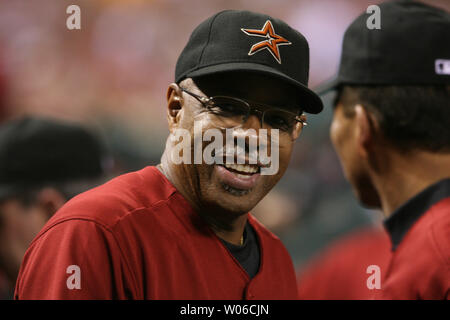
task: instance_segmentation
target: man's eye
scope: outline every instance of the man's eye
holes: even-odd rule
[[[245,110],[241,107],[231,103],[222,102],[220,103],[216,103],[211,106],[210,110],[215,113],[225,115],[241,115],[245,113]]]
[[[292,124],[292,120],[285,117],[279,116],[275,114],[272,114],[268,116],[266,115],[265,119],[264,119],[267,124],[273,128],[279,129],[282,130],[288,130],[291,128]]]
[[[222,111],[230,113],[237,113],[241,111],[242,110],[238,107],[232,104],[223,103],[219,106]]]

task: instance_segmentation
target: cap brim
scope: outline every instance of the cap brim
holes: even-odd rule
[[[216,73],[240,71],[259,73],[269,75],[276,77],[296,87],[299,91],[299,96],[304,103],[302,106],[305,112],[315,114],[320,113],[323,109],[323,104],[319,96],[311,90],[299,82],[291,78],[277,70],[265,65],[245,62],[246,63],[239,63],[236,62],[232,63],[228,63],[215,65],[202,68],[191,72],[186,75],[186,77],[200,77]]]
[[[313,90],[317,95],[321,97],[333,91],[337,90],[340,84],[340,80],[336,77],[334,78],[324,82],[313,89]]]

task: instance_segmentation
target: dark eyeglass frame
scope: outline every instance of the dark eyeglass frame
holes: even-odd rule
[[[231,100],[235,100],[240,102],[244,104],[248,109],[244,122],[245,122],[248,117],[253,113],[254,114],[255,112],[261,114],[261,122],[263,121],[265,112],[270,110],[271,111],[275,111],[279,110],[288,114],[292,114],[294,120],[302,124],[302,127],[307,126],[307,122],[300,117],[304,112],[295,113],[287,111],[283,109],[270,106],[266,106],[262,104],[259,104],[268,108],[265,110],[260,110],[246,101],[242,99],[228,96],[213,96],[211,97],[201,96],[180,87],[182,91],[190,95],[200,102],[205,109],[211,110],[212,106],[209,104],[216,98],[227,98]]]

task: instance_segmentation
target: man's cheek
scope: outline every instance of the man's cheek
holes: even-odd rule
[[[270,157],[268,157],[268,162],[267,160],[268,166],[266,167],[262,167],[261,170],[261,175],[268,175],[273,176],[271,175],[276,175],[279,173],[280,165],[280,159],[279,152],[278,148],[273,148],[271,154],[270,152]]]

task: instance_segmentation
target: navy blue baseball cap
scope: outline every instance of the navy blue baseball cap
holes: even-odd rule
[[[380,13],[380,29],[367,27],[367,20],[371,14],[364,13],[354,20],[345,32],[342,47],[342,52],[338,74],[334,79],[319,86],[315,90],[320,96],[345,84],[352,85],[434,85],[450,83],[450,14],[443,10],[420,2],[402,0],[386,2],[379,5]]]

